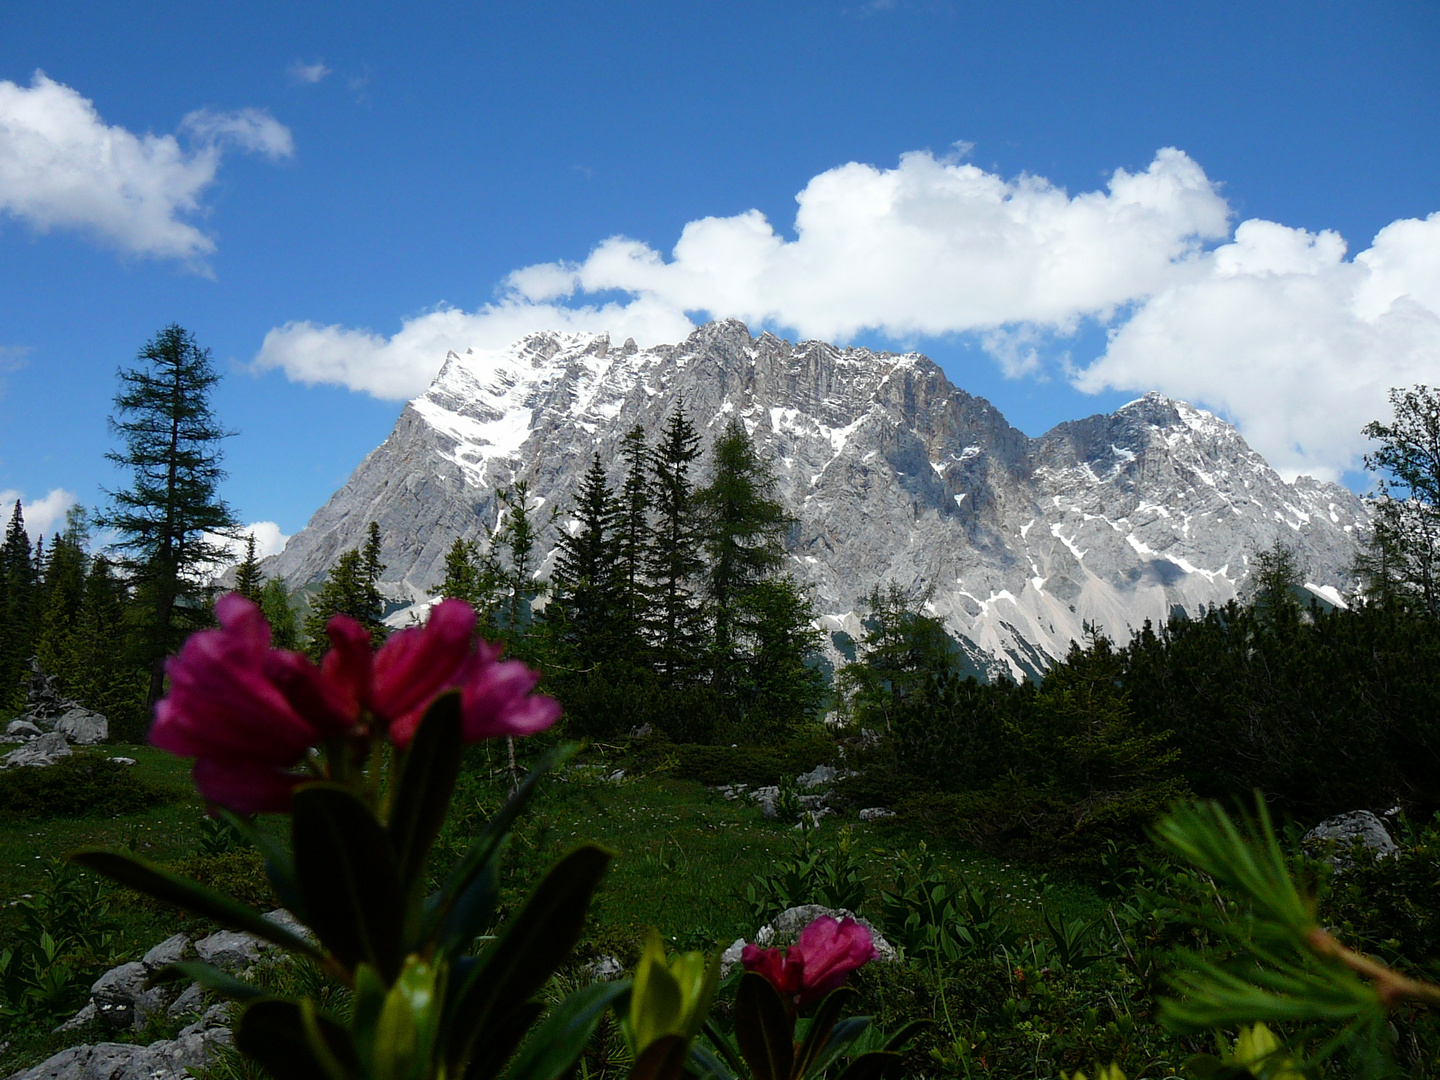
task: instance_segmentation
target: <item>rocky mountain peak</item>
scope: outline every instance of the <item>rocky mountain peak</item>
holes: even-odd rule
[[[1011,426],[990,403],[955,387],[928,357],[753,335],[737,319],[704,324],[676,345],[611,347],[609,334],[533,333],[507,349],[450,352],[431,386],[403,409],[393,432],[277,558],[274,567],[296,586],[321,578],[340,551],[361,543],[369,519],[380,522],[389,592],[399,602],[422,600],[443,575],[443,557],[456,536],[486,540],[498,514],[496,492],[521,478],[544,506],[568,507],[592,454],[598,452],[619,483],[619,440],[638,422],[653,436],[681,402],[708,443],[730,417],[740,418],[775,471],[779,495],[799,520],[791,548],[792,572],[811,587],[829,630],[858,632],[857,612],[873,586],[891,579],[916,592],[932,589],[931,603],[982,671],[1021,675],[1041,670],[1092,622],[1122,639],[1141,624],[1230,599],[1243,587],[1250,557],[1279,540],[1293,548],[1316,590],[1337,597],[1368,519],[1363,503],[1344,488],[1303,478],[1289,485],[1220,417],[1151,393],[1113,412],[1067,422],[1034,439]],[[541,550],[552,545],[564,516],[541,533]]]

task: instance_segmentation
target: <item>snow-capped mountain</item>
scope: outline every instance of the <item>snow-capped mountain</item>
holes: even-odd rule
[[[370,519],[381,523],[387,588],[398,601],[421,600],[443,576],[443,558],[456,536],[486,538],[498,517],[496,491],[524,478],[542,502],[542,550],[549,549],[595,450],[620,480],[619,440],[637,422],[654,436],[680,401],[708,443],[730,416],[741,418],[776,475],[781,499],[799,520],[790,548],[794,573],[812,587],[826,629],[858,635],[864,599],[878,582],[933,590],[930,603],[981,669],[1016,674],[1041,670],[1092,623],[1123,641],[1148,618],[1159,625],[1177,608],[1190,612],[1237,595],[1254,554],[1280,540],[1295,551],[1313,591],[1336,600],[1369,515],[1360,499],[1344,488],[1303,478],[1288,484],[1227,423],[1208,413],[1152,393],[1110,414],[1064,423],[1034,440],[1009,425],[992,405],[953,386],[928,358],[752,336],[742,322],[703,325],[681,343],[639,350],[631,340],[616,348],[605,335],[533,334],[505,351],[450,353],[429,390],[405,406],[392,432],[270,566],[296,586],[321,578],[341,550],[361,544]]]

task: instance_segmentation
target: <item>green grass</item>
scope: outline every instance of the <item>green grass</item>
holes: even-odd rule
[[[676,949],[709,948],[753,936],[758,924],[744,893],[755,877],[794,854],[802,836],[793,827],[765,820],[755,802],[728,800],[699,782],[633,772],[644,765],[613,751],[593,749],[544,781],[512,839],[505,862],[503,903],[512,911],[547,867],[581,841],[598,842],[616,852],[611,870],[598,896],[580,952],[586,956],[609,954],[631,963],[649,926],[657,927]],[[137,757],[134,776],[170,791],[173,799],[144,811],[118,816],[0,820],[0,950],[19,923],[10,901],[37,888],[48,862],[80,847],[126,848],[160,863],[197,865],[205,815],[188,778],[188,763],[146,747],[108,747],[99,752]],[[811,841],[822,846],[846,840],[869,885],[860,913],[880,925],[879,891],[891,884],[902,853],[917,853],[923,837],[901,822],[862,823],[835,817],[825,819]],[[939,868],[998,892],[1016,925],[1039,933],[1039,874],[1034,868],[993,859],[963,847],[931,842],[928,847]],[[470,749],[449,823],[436,848],[435,870],[442,871],[504,800],[508,780],[483,746]],[[204,934],[207,924],[115,888],[108,895],[118,924],[117,960],[132,959],[175,931]],[[0,1053],[0,1076],[35,1062],[66,1044],[65,1038],[48,1035],[48,1024],[16,1035],[9,1050]],[[1095,916],[1103,907],[1097,895],[1081,885],[1066,884],[1052,890],[1048,904],[1071,918]],[[618,767],[632,770],[619,784],[602,779]]]

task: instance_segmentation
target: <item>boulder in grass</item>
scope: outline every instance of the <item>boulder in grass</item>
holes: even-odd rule
[[[898,960],[898,952],[869,921],[845,909],[833,909],[820,905],[811,904],[789,908],[779,914],[769,923],[759,928],[753,938],[753,943],[762,948],[789,946],[795,942],[804,929],[817,919],[826,916],[838,919],[852,919],[869,931],[879,961],[889,963]],[[721,954],[721,979],[726,978],[739,962],[746,943],[744,939],[738,939]]]
[[[63,734],[56,732],[49,732],[7,753],[0,761],[0,767],[7,768],[22,766],[45,767],[72,753],[70,746]]]
[[[70,742],[77,745],[95,745],[108,739],[108,721],[105,716],[79,706],[75,706],[69,710],[55,722],[54,731],[62,735]]]
[[[1311,849],[1323,847],[1329,850],[1328,859],[1338,870],[1349,866],[1352,861],[1344,856],[1356,843],[1373,852],[1378,859],[1396,854],[1399,850],[1382,821],[1372,812],[1361,810],[1334,816],[1314,827],[1302,838],[1302,845]]]

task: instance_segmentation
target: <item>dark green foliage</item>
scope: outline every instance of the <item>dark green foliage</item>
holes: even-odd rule
[[[1381,443],[1379,448],[1365,457],[1366,468],[1378,474],[1374,526],[1368,547],[1357,564],[1369,596],[1385,606],[1414,603],[1433,614],[1440,614],[1440,395],[1430,387],[1419,385],[1409,389],[1391,389],[1389,397],[1393,414],[1393,423],[1371,422],[1365,429],[1366,436]]]
[[[869,879],[852,852],[852,838],[848,829],[835,836],[819,839],[811,829],[805,829],[791,857],[779,859],[763,874],[757,875],[746,889],[746,897],[757,925],[763,925],[784,910],[801,905],[818,904],[829,908],[860,912],[869,892]]]
[[[176,798],[172,792],[134,777],[129,767],[91,753],[76,752],[51,766],[42,768],[20,767],[0,772],[0,814],[26,818],[97,816],[127,814]]]
[[[892,732],[899,713],[910,707],[915,696],[928,694],[931,678],[955,671],[958,655],[940,620],[924,612],[928,593],[915,600],[893,580],[883,589],[877,585],[869,596],[869,613],[864,623],[867,632],[859,645],[859,660],[842,668],[838,678],[840,691],[847,699],[852,717],[862,728]]]
[[[271,627],[273,647],[294,650],[300,648],[300,631],[297,613],[291,604],[288,592],[282,579],[275,578],[266,582],[260,591],[257,601],[267,622]]]
[[[646,573],[652,587],[648,630],[654,647],[656,669],[669,686],[678,686],[694,680],[703,649],[704,611],[698,595],[703,564],[701,549],[702,536],[696,519],[695,492],[689,470],[699,455],[699,437],[681,404],[671,416],[657,446],[650,452],[649,504],[655,518],[646,552]]]
[[[312,600],[305,622],[308,652],[317,659],[327,650],[329,643],[325,633],[325,625],[333,615],[342,614],[351,617],[369,630],[374,641],[383,638],[385,630],[382,620],[384,613],[384,600],[378,588],[379,578],[385,567],[380,561],[380,541],[378,523],[371,521],[369,527],[367,540],[363,547],[349,550],[341,554],[318,593]]]
[[[677,744],[669,749],[675,758],[674,775],[712,786],[742,782],[753,787],[777,784],[787,776],[792,777],[811,770],[817,765],[830,763],[835,753],[835,743],[824,733],[766,747]]]
[[[573,666],[585,666],[632,652],[629,639],[628,585],[618,559],[620,507],[610,488],[598,453],[581,483],[574,510],[577,525],[570,531],[562,530],[557,546],[558,556],[551,580],[553,594],[544,616],[566,649]]]
[[[124,566],[131,576],[144,614],[139,646],[150,675],[147,703],[157,701],[163,691],[164,661],[187,633],[203,623],[208,606],[197,568],[224,559],[225,549],[203,539],[205,532],[227,534],[237,526],[234,516],[217,491],[222,478],[220,441],[231,434],[220,426],[211,410],[210,395],[219,378],[207,349],[202,349],[190,332],[171,324],[140,350],[138,367],[122,370],[111,426],[125,447],[106,456],[133,476],[131,487],[109,492],[111,504],[98,523],[119,533],[115,547],[125,554]]]
[[[261,601],[262,579],[256,549],[256,539],[253,532],[246,536],[245,556],[237,567],[233,591],[257,604]]]
[[[11,1034],[24,1024],[37,1023],[46,1029],[76,1010],[85,1001],[90,984],[115,961],[114,951],[117,927],[98,880],[61,862],[50,865],[41,888],[15,902],[22,912],[18,932],[0,950],[0,1016]]]
[[[25,663],[33,651],[33,637],[36,629],[38,596],[35,557],[25,529],[21,503],[16,499],[0,550],[0,706],[23,703],[23,692],[19,688],[23,676],[29,672]]]

